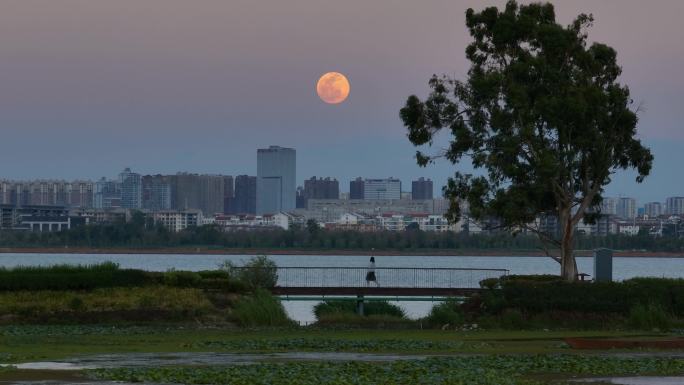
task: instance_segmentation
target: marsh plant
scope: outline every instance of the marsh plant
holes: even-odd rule
[[[242,296],[234,305],[232,313],[233,320],[242,327],[248,327],[267,326],[272,327],[289,326],[293,325],[293,321],[289,319],[280,301],[266,290],[260,288],[255,290],[253,294],[248,296]]]

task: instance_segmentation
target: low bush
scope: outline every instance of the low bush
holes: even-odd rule
[[[277,270],[277,266],[274,261],[263,255],[251,258],[243,267],[235,266],[232,262],[228,261],[223,262],[218,268],[227,274],[232,280],[239,281],[247,287],[254,289],[260,288],[269,289],[275,287],[278,279]]]
[[[671,317],[660,305],[654,304],[642,305],[644,304],[637,304],[631,309],[626,323],[631,327],[638,330],[650,330],[655,329],[666,330],[670,328],[672,323]]]
[[[188,288],[197,287],[202,279],[201,275],[195,272],[187,271],[182,271],[170,270],[165,272],[163,276],[163,283],[168,286],[177,287],[183,287]]]
[[[280,301],[269,292],[262,289],[258,289],[248,296],[243,296],[235,302],[231,315],[231,318],[239,325],[245,327],[268,326],[290,326],[294,324],[288,317]]]
[[[314,313],[318,319],[324,316],[344,313],[349,314],[356,314],[357,310],[357,305],[356,301],[342,300],[330,300],[317,304],[314,308]],[[367,301],[369,302],[364,302],[363,307],[364,316],[387,316],[399,318],[406,318],[405,312],[398,306],[385,301]]]
[[[465,317],[461,308],[461,304],[454,300],[449,300],[433,306],[425,320],[431,327],[443,327],[446,325],[453,327],[461,326],[465,321]]]
[[[499,314],[507,309],[517,309],[529,315],[552,312],[573,312],[603,314],[615,314],[626,316],[638,305],[654,305],[662,308],[665,312],[679,317],[684,316],[684,279],[676,279],[637,278],[619,282],[576,282],[572,283],[554,280],[549,277],[536,278],[511,276],[501,279],[498,284],[500,289],[486,290],[481,296],[483,309],[490,314]]]

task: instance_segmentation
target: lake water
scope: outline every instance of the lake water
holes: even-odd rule
[[[216,269],[223,261],[231,261],[239,265],[249,260],[252,256],[242,255],[135,254],[47,254],[1,253],[0,258],[0,266],[13,267],[22,265],[91,264],[109,261],[117,263],[123,268],[136,268],[151,271],[165,271],[170,269],[195,271]],[[389,256],[375,255],[377,267],[462,268],[507,269],[512,274],[557,274],[560,266],[554,261],[545,257],[533,257],[443,256]],[[613,274],[615,280],[646,276],[653,277],[684,278],[684,258],[626,257],[615,257],[613,263]],[[275,255],[269,256],[279,267],[366,267],[370,257],[347,255],[341,256],[295,255]],[[316,302],[306,301],[284,301],[284,306],[292,318],[303,323],[309,323],[315,320],[312,310]],[[425,316],[434,303],[429,302],[413,301],[396,303],[406,311],[409,317],[415,318]],[[577,262],[580,272],[593,274],[593,259],[589,257],[580,257]]]

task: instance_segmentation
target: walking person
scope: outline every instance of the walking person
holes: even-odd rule
[[[379,286],[376,275],[375,270],[375,258],[371,256],[366,276],[366,281],[368,286],[372,282],[374,282],[376,286],[380,287]]]

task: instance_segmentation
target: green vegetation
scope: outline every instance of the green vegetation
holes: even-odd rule
[[[352,314],[356,314],[356,302],[343,300],[329,300],[317,304],[314,308],[314,314],[318,319],[327,315],[343,313]],[[404,311],[398,306],[385,301],[371,301],[363,303],[363,307],[364,315],[368,316],[381,315],[402,318],[406,318]]]
[[[641,304],[635,305],[630,311],[627,322],[631,328],[639,330],[646,330],[653,329],[668,330],[672,325],[672,316],[669,314],[659,305],[651,303],[647,305]]]
[[[317,319],[316,325],[323,327],[332,327],[337,328],[341,327],[352,328],[364,327],[365,328],[387,328],[391,329],[402,328],[417,328],[418,324],[414,321],[407,318],[403,310],[398,306],[385,301],[368,301],[363,304],[363,309],[364,315],[357,314],[357,305],[355,301],[335,300],[329,300],[318,304],[314,308],[314,313]]]
[[[676,316],[684,316],[684,279],[636,278],[619,282],[584,282],[568,283],[559,281],[557,277],[555,281],[537,277],[533,279],[528,276],[510,276],[499,281],[500,289],[489,290],[483,297],[485,308],[491,312],[497,312],[505,308],[515,308],[527,313],[537,313],[549,311],[561,311],[628,315],[636,305],[658,305],[666,312]]]
[[[250,260],[245,267],[219,270],[194,272],[186,271],[149,272],[131,269],[119,269],[118,265],[107,262],[102,264],[83,266],[18,267],[13,269],[0,269],[0,323],[39,323],[141,321],[176,321],[194,319],[222,323],[234,321],[243,326],[282,326],[291,324],[279,301],[260,287],[272,287],[277,279],[275,264],[263,255]]]
[[[110,262],[105,262],[100,264],[88,265],[64,265],[6,268],[0,268],[0,291],[68,290],[91,290],[101,288],[126,287],[139,287],[164,285],[174,287],[179,287],[205,289],[221,289],[233,292],[244,292],[247,288],[247,284],[238,277],[234,278],[222,271],[206,271],[194,272],[184,271],[152,272],[135,269],[120,269],[117,264]]]
[[[202,291],[198,289],[159,286],[155,287],[129,288],[106,288],[89,291],[21,291],[0,293],[0,312],[3,316],[3,322],[100,322],[104,320],[177,320],[201,316],[218,311],[207,298]]]
[[[280,301],[265,290],[261,289],[257,289],[250,296],[243,296],[235,302],[232,313],[232,317],[239,325],[244,327],[267,326],[292,326],[294,322],[289,319]]]
[[[152,281],[152,276],[144,271],[128,269],[124,270],[120,269],[117,264],[108,262],[100,264],[84,266],[80,265],[59,265],[47,267],[38,266],[34,267],[0,268],[0,290],[6,291],[23,290],[80,290],[111,287],[125,287],[146,285]]]
[[[242,267],[236,267],[231,261],[226,261],[220,265],[220,270],[226,272],[233,280],[241,282],[251,289],[263,288],[268,289],[275,287],[278,279],[277,271],[277,267],[274,261],[270,260],[267,256],[261,255],[252,258]]]
[[[462,325],[465,321],[464,313],[459,302],[454,300],[449,300],[435,305],[434,305],[425,320],[427,324],[433,327],[457,327]]]
[[[178,367],[103,369],[87,372],[93,378],[119,381],[194,384],[299,384],[303,385],[344,384],[390,384],[432,385],[436,384],[473,385],[522,385],[543,384],[543,380],[535,380],[535,375],[564,377],[568,375],[635,375],[652,374],[671,375],[684,373],[684,360],[664,358],[635,358],[587,357],[572,355],[536,356],[469,356],[446,358],[429,358],[425,360],[412,360],[383,363],[359,362],[305,362],[267,363],[255,365],[240,365],[225,367]]]
[[[486,290],[479,295],[469,298],[463,305],[451,308],[462,311],[466,320],[478,323],[480,327],[489,328],[518,329],[524,328],[571,329],[604,329],[627,328],[642,330],[650,330],[656,328],[664,330],[684,324],[684,279],[674,279],[636,278],[620,282],[563,282],[556,276],[510,276],[500,279],[487,279],[480,284]],[[439,305],[433,310],[433,314],[440,314],[443,305]]]

